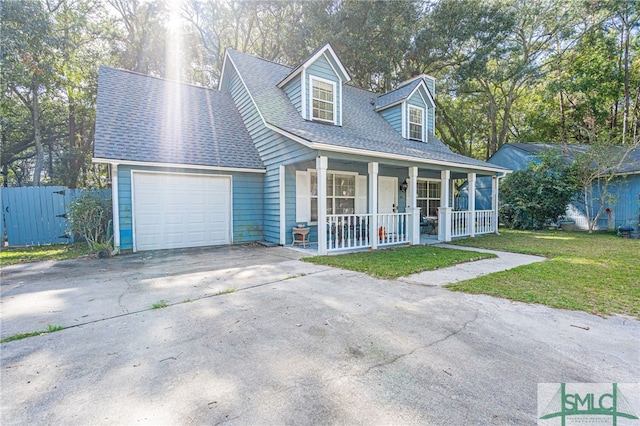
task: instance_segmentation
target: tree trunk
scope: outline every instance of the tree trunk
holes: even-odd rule
[[[625,42],[624,43],[624,104],[623,119],[622,140],[622,144],[625,144],[628,131],[629,111],[630,98],[629,83],[629,40],[630,26],[626,19],[624,19]]]
[[[42,143],[42,138],[40,126],[40,111],[39,96],[38,92],[39,86],[36,73],[34,73],[31,80],[32,100],[32,107],[31,111],[34,130],[34,135],[36,151],[36,161],[33,174],[33,186],[40,186],[40,181],[44,160],[44,153]]]
[[[562,142],[565,146],[567,143],[566,117],[564,106],[564,98],[563,93],[561,90],[559,93],[560,112],[561,124],[561,132]]]

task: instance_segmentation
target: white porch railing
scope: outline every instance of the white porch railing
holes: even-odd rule
[[[495,217],[495,212],[491,210],[479,210],[475,212],[475,235],[482,234],[492,233],[496,231],[496,227],[497,221]]]
[[[393,213],[389,214],[377,214],[378,226],[378,230],[377,234],[379,239],[378,246],[406,243],[410,242],[409,226],[411,215],[410,213]]]
[[[468,226],[470,222],[471,211],[451,211],[451,237],[453,238],[466,236],[470,235],[470,230]]]
[[[474,220],[471,221],[471,211],[455,211],[451,212],[451,238],[470,236],[468,235],[478,235],[496,232],[497,220],[495,211],[491,210],[479,210],[474,212]],[[472,231],[471,226],[475,226]]]
[[[350,215],[327,215],[327,251],[350,249],[366,248],[371,247],[369,228],[370,229],[369,223],[372,215],[368,214],[352,214]]]
[[[351,250],[372,247],[371,234],[371,214],[351,214],[349,215],[327,215],[327,252],[333,252],[343,250]],[[378,228],[375,234],[374,238],[378,238],[377,246],[382,246],[406,243],[410,242],[409,226],[411,215],[410,213],[394,213],[390,214],[377,214],[377,224]]]

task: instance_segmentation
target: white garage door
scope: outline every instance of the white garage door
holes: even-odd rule
[[[136,250],[147,250],[231,244],[231,177],[162,173],[132,172],[133,194],[134,237]]]

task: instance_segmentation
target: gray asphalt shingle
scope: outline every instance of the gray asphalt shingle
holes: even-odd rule
[[[375,103],[375,108],[379,109],[396,103],[407,98],[420,82],[420,79],[415,79],[391,91],[376,98]]]
[[[230,95],[227,93],[108,67],[100,66],[94,157],[106,159],[252,169],[265,169],[263,164]]]
[[[405,139],[392,128],[381,115],[374,110],[378,94],[348,85],[343,85],[343,103],[342,126],[335,126],[303,119],[283,90],[276,86],[291,72],[291,68],[229,49],[228,54],[241,76],[265,120],[270,124],[310,142],[320,143],[338,148],[349,148],[367,151],[373,155],[377,153],[403,155],[423,162],[434,161],[444,161],[465,166],[501,169],[504,168],[454,153],[433,134],[429,134],[427,142],[412,141]]]
[[[537,155],[541,153],[553,150],[558,150],[562,153],[562,157],[565,162],[569,163],[574,161],[577,155],[586,153],[589,149],[589,145],[575,144],[547,143],[508,143],[510,145],[533,155]],[[640,171],[640,148],[634,148],[629,151],[623,161],[617,169],[617,173],[632,173]],[[620,157],[627,148],[619,146]]]

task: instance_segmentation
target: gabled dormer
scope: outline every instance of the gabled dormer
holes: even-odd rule
[[[331,46],[327,43],[315,52],[306,60],[285,77],[277,86],[283,89],[293,104],[304,119],[337,125],[342,125],[342,85],[350,81],[350,77]]]
[[[378,97],[375,101],[375,110],[382,115],[397,132],[407,139],[427,142],[429,133],[434,133],[435,121],[435,104],[433,96],[435,88],[435,78],[425,75],[421,75],[403,83],[396,89]]]

